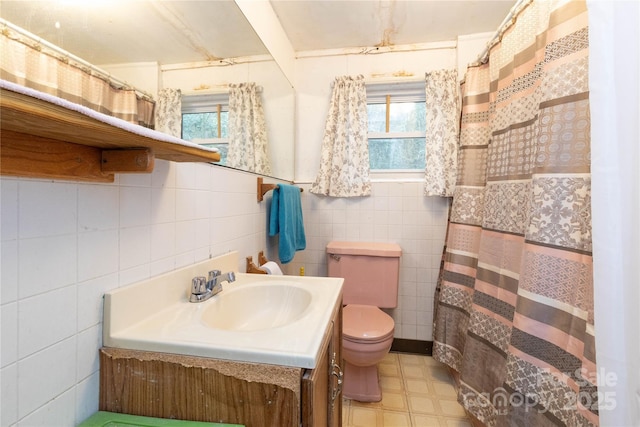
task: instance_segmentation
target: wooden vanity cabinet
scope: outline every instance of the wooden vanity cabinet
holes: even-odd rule
[[[242,424],[248,427],[312,427],[341,427],[342,405],[341,385],[342,377],[342,302],[340,298],[337,302],[323,338],[318,361],[314,369],[307,369],[152,352],[103,347],[100,351],[100,410],[161,418]]]
[[[333,427],[341,426],[342,412],[342,389],[343,373],[342,350],[342,308],[341,304],[336,309],[326,333],[321,348],[321,354],[315,369],[305,371],[302,380],[302,426],[322,427],[326,426]]]

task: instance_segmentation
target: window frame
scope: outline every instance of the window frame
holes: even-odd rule
[[[182,95],[181,118],[181,131],[182,133],[183,114],[210,113],[219,113],[218,118],[218,130],[221,131],[221,126],[220,113],[229,111],[229,92],[216,93],[189,95]],[[221,137],[219,138],[196,138],[191,141],[197,144],[229,144],[229,137]]]
[[[390,96],[390,103],[396,102],[426,102],[425,85],[423,80],[417,81],[405,81],[373,83],[366,84],[367,98],[367,105],[374,104],[387,104],[387,96]],[[379,178],[382,180],[392,179],[413,180],[421,179],[424,174],[424,169],[370,169],[370,174],[372,178]],[[426,138],[426,131],[398,132],[368,132],[367,137],[368,141],[372,139],[413,138]]]

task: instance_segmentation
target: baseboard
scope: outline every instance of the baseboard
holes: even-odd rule
[[[394,338],[391,349],[391,351],[404,353],[408,353],[425,355],[432,356],[433,341],[426,341],[406,339]]]

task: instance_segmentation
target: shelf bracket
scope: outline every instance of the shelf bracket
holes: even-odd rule
[[[152,150],[148,148],[133,148],[131,149],[119,149],[111,150],[103,149],[101,155],[101,170],[105,173],[149,173],[153,171],[154,165],[154,155]]]

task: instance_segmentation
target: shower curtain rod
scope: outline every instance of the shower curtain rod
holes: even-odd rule
[[[139,89],[133,87],[129,84],[112,76],[106,71],[82,59],[59,47],[9,22],[4,19],[0,18],[0,24],[3,26],[8,28],[38,44],[42,45],[68,60],[70,60],[82,66],[91,70],[94,75],[105,80],[111,84],[118,87],[134,91],[141,96],[153,101],[153,97],[149,94]]]
[[[518,0],[516,2],[498,28],[484,49],[480,54],[475,62],[471,63],[470,66],[477,66],[486,63],[488,59],[490,49],[501,40],[504,33],[514,22],[516,18],[523,9],[534,1],[532,0]]]

